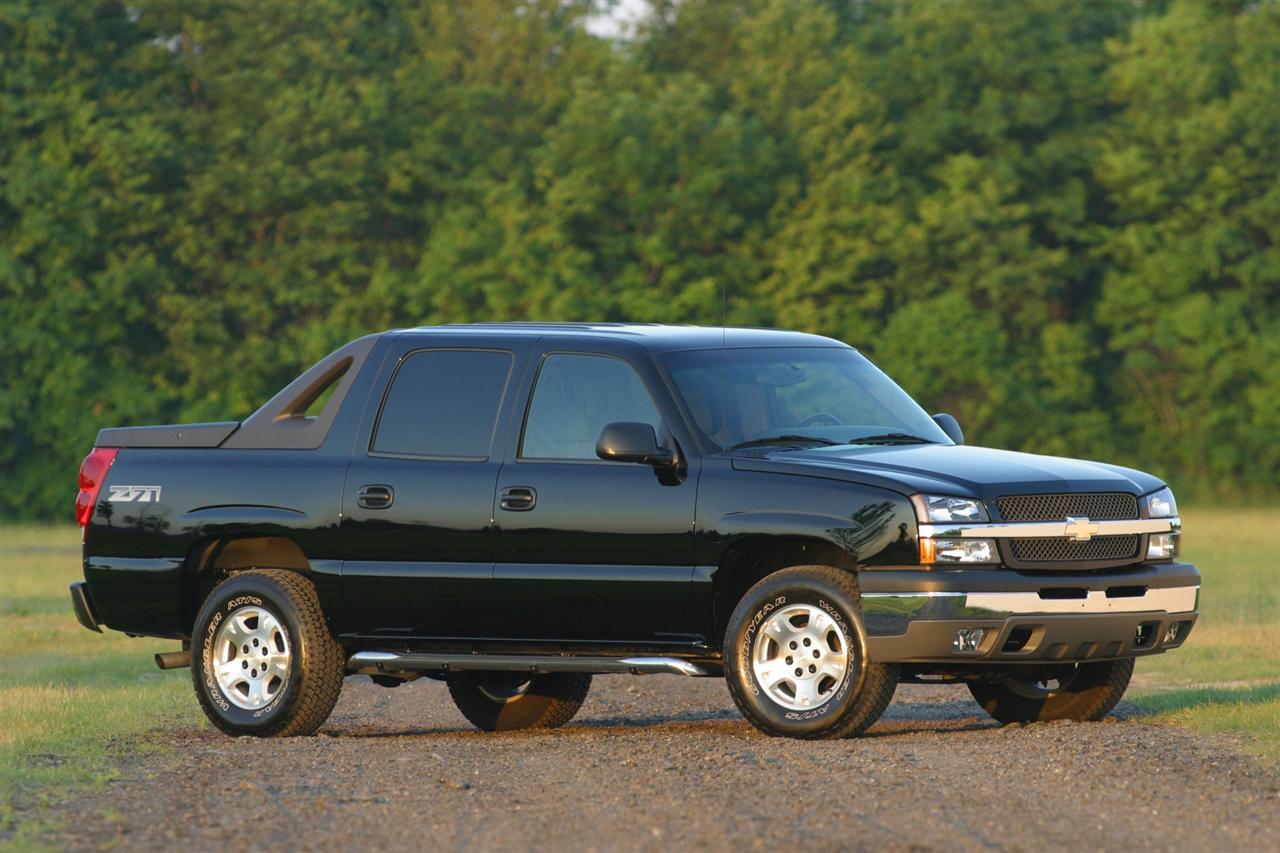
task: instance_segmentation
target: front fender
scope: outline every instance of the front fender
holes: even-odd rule
[[[704,471],[699,493],[697,564],[719,566],[726,552],[751,536],[774,540],[804,538],[820,540],[840,550],[853,565],[914,564],[917,558],[915,517],[908,499],[902,494],[873,486],[777,473],[734,470],[726,466]]]
[[[855,566],[875,562],[886,562],[885,551],[893,551],[895,555],[889,562],[903,562],[902,556],[915,557],[914,524],[909,515],[906,520],[899,518],[894,501],[882,500],[861,506],[846,515],[796,511],[772,510],[733,512],[717,520],[725,550],[739,546],[742,541],[763,539],[779,541],[791,539],[821,540],[841,552],[850,565]],[[906,551],[895,547],[906,542]]]
[[[854,571],[868,565],[911,565],[917,561],[916,526],[913,509],[905,495],[873,486],[771,472],[748,472],[713,464],[704,468],[699,493],[693,598],[693,612],[707,619],[699,631],[707,634],[716,645],[726,619],[741,594],[765,574],[790,565],[825,564]]]

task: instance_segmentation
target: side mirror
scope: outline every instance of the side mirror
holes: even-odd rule
[[[956,445],[963,445],[965,441],[963,432],[956,418],[947,413],[939,413],[932,416],[933,420]]]
[[[596,445],[597,456],[604,460],[647,464],[657,467],[668,467],[674,464],[675,456],[672,450],[659,446],[654,428],[649,423],[631,422],[613,422],[603,428]]]

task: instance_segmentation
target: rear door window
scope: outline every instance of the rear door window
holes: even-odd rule
[[[511,352],[483,350],[426,350],[413,353],[404,359],[397,370],[383,404],[370,449],[379,454],[433,458],[484,460],[489,456],[498,415],[510,376],[513,360]]]

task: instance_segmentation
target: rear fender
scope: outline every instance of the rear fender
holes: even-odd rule
[[[289,510],[264,507],[218,507],[219,523],[202,525],[186,560],[182,619],[184,625],[190,626],[204,600],[216,585],[230,573],[260,568],[284,569],[306,574],[316,586],[323,609],[335,633],[340,629],[343,615],[340,584],[341,560],[322,559],[308,553],[296,530],[282,523],[302,515]],[[247,510],[236,524],[226,520],[234,509]],[[250,523],[247,516],[257,519]]]

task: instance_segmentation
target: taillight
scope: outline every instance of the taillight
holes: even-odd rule
[[[82,529],[86,528],[90,520],[108,470],[114,462],[119,451],[117,448],[104,448],[96,447],[84,458],[79,473],[79,492],[76,499],[76,519]]]

